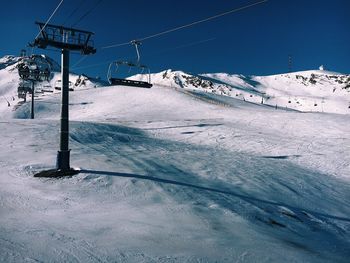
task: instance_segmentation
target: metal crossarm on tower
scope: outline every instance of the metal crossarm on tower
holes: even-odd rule
[[[93,47],[94,42],[90,39],[95,33],[91,32],[57,25],[47,24],[40,22],[34,22],[40,27],[40,33],[32,45],[44,49],[49,46],[61,49],[65,49],[75,51],[81,51],[85,55],[92,54],[96,53],[96,48]]]

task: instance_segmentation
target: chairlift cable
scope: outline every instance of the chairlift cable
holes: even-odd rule
[[[35,38],[35,40],[36,40],[45,28],[52,18],[59,8],[63,2],[65,0],[61,0],[61,1],[56,8],[49,18],[39,32]]]
[[[175,50],[189,47],[194,46],[205,43],[211,41],[215,40],[217,38],[213,37],[215,38],[211,38],[197,41],[188,43],[189,44],[185,44],[174,47],[169,48],[158,51],[151,54],[147,54],[142,57],[148,57],[151,55],[155,54],[164,53]],[[111,61],[100,62],[102,63],[97,63],[85,66],[77,67],[76,66],[78,65],[75,65],[71,68],[74,70],[89,68],[91,68],[105,65],[109,64],[115,60],[109,60]]]
[[[263,0],[263,1],[258,2],[248,5],[238,8],[227,11],[223,13],[212,16],[198,21],[193,22],[189,24],[181,26],[168,30],[162,32],[149,36],[139,39],[142,41],[159,36],[165,34],[179,30],[185,28],[190,27],[197,24],[212,20],[219,17],[227,15],[232,13],[237,12],[262,3],[267,2],[267,0]]]
[[[65,25],[70,18],[76,13],[81,6],[85,0],[81,0],[75,9],[69,14],[65,20],[65,22],[61,25]]]
[[[95,3],[96,4],[91,7],[93,8],[91,8],[85,13],[73,24],[72,25],[71,27],[74,27],[76,25],[80,22],[94,10],[103,0],[99,0]]]
[[[215,40],[216,38],[214,37],[212,38],[206,39],[193,42],[192,42],[185,44],[180,45],[175,47],[172,47],[155,52],[155,54],[166,53],[170,51],[176,50],[180,49],[194,46],[205,43],[211,41]],[[147,55],[146,56],[147,58]]]
[[[93,64],[85,66],[77,67],[72,67],[73,70],[83,69],[87,68],[91,68],[95,67],[109,64],[115,60],[109,60],[109,61],[98,63]]]
[[[71,67],[74,68],[87,58],[89,56],[83,56]]]
[[[256,2],[252,4],[233,9],[230,10],[210,17],[181,26],[155,34],[139,39],[138,40],[138,41],[142,41],[162,35],[192,26],[201,23],[217,18],[223,16],[236,12],[252,7],[256,5],[264,3],[268,1],[269,0],[264,0],[262,1]],[[177,49],[184,48],[190,46],[199,44],[214,40],[216,38],[210,38],[212,39],[208,39],[190,43],[188,44],[165,50],[164,51],[164,52]],[[80,59],[73,67],[73,69],[80,69],[87,68],[104,65],[108,64],[111,62],[99,63],[95,64],[81,67],[75,67],[83,61],[83,59]],[[114,47],[118,47],[122,46],[129,45],[133,42],[131,41],[130,41],[122,43],[108,46],[101,47],[101,49],[105,49]],[[90,11],[91,9],[85,14],[87,15]],[[97,2],[96,7],[98,3],[99,5],[99,2]],[[102,0],[100,0],[101,3]]]
[[[183,29],[189,27],[205,22],[224,16],[233,13],[252,7],[266,2],[269,0],[263,0],[254,3],[237,8],[229,10],[225,12],[206,18],[187,24],[170,29],[157,33],[152,35],[137,39],[138,41],[142,41],[157,37],[166,34]],[[128,45],[131,43],[129,42],[131,41],[123,43],[110,45],[108,46],[101,47],[101,49],[105,49]]]

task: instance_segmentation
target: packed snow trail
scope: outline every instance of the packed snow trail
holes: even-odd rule
[[[350,197],[349,170],[349,115],[302,113],[271,108],[263,105],[249,104],[230,98],[225,99],[225,107],[201,99],[172,89],[156,87],[149,90],[123,87],[82,90],[71,93],[71,126],[70,141],[72,166],[81,168],[82,172],[74,177],[58,179],[40,179],[31,177],[35,171],[53,168],[58,144],[60,94],[43,97],[36,105],[37,120],[9,119],[1,121],[1,139],[0,165],[2,172],[0,179],[0,256],[4,262],[33,261],[72,262],[279,262],[283,260],[291,262],[346,262],[349,256],[350,208],[347,201]],[[16,118],[27,118],[29,109],[26,103],[13,113]],[[215,102],[219,98],[205,95],[209,99]]]
[[[85,168],[79,176],[57,180],[32,178],[32,171],[43,169],[42,160],[35,158],[49,155],[43,160],[55,157],[41,145],[35,145],[30,138],[22,138],[16,143],[33,147],[30,159],[38,161],[28,166],[19,165],[25,158],[14,160],[8,157],[2,170],[10,168],[6,178],[2,177],[1,184],[7,187],[1,191],[1,206],[7,213],[1,218],[3,250],[1,255],[7,255],[6,261],[18,261],[26,257],[41,261],[52,260],[100,261],[117,260],[138,260],[191,261],[196,259],[210,262],[214,260],[225,261],[237,260],[246,252],[246,261],[277,261],[283,257],[288,260],[323,261],[341,260],[348,256],[349,208],[346,202],[350,189],[346,182],[290,164],[287,160],[262,158],[256,156],[148,137],[144,132],[126,127],[106,124],[82,123],[72,123],[72,145],[74,165]],[[43,134],[47,124],[39,121],[35,124],[31,123],[22,124],[23,131],[35,137]],[[8,124],[6,131],[13,131],[19,123]],[[54,141],[54,134],[46,134],[46,139]],[[17,252],[9,254],[15,247]]]
[[[188,91],[184,92],[156,86],[150,90],[124,87],[108,87],[101,89],[91,89],[73,92],[71,94],[70,103],[71,107],[70,116],[72,120],[78,120],[113,123],[113,122],[144,129],[156,136],[202,145],[210,145],[231,150],[247,152],[263,156],[284,156],[296,164],[340,177],[350,178],[350,171],[349,167],[350,159],[350,144],[348,136],[350,129],[349,124],[349,115],[324,114],[320,113],[300,113],[282,109],[277,110],[265,105],[248,103],[232,98],[195,92],[195,97]],[[59,112],[60,94],[54,94],[44,98],[36,103],[36,114],[37,118],[59,119]],[[30,114],[30,103],[26,103],[13,114],[17,118],[28,118]],[[186,129],[167,129],[168,126],[190,126]],[[201,96],[205,96],[206,101],[200,100]],[[222,101],[226,107],[221,106]],[[214,102],[208,103],[208,99]]]

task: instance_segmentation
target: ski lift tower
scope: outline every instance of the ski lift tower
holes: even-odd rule
[[[69,130],[69,51],[80,51],[82,55],[87,55],[96,53],[96,48],[93,47],[93,43],[91,39],[94,33],[87,31],[60,26],[38,22],[35,23],[40,27],[40,32],[31,45],[39,48],[46,49],[48,46],[61,49],[61,74],[62,78],[61,99],[61,106],[60,149],[57,155],[56,170],[45,171],[38,174],[36,176],[56,177],[58,176],[71,175],[78,172],[70,168]]]

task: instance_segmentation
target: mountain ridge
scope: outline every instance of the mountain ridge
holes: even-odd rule
[[[261,104],[266,104],[273,107],[286,108],[304,112],[322,112],[342,114],[350,114],[350,74],[345,74],[324,70],[314,70],[302,71],[264,76],[247,76],[240,74],[216,73],[193,74],[178,70],[169,69],[160,72],[151,74],[151,81],[153,85],[165,86],[177,89],[185,89],[214,94],[233,98],[252,103]],[[22,58],[10,55],[0,58],[0,95],[4,97],[7,105],[9,102],[9,98],[16,98],[17,90],[21,82],[17,73],[16,65],[20,62]],[[83,74],[80,75],[70,72],[70,78],[72,89],[103,87],[109,84],[104,81],[89,77]],[[51,79],[45,84],[40,84],[36,85],[36,90],[39,91],[43,85],[50,86],[51,91],[56,93],[55,88],[59,90],[60,72],[60,68],[59,64],[49,57],[45,55],[34,55],[38,58],[50,64],[52,73]],[[148,74],[138,74],[128,78],[131,79],[147,81]]]
[[[152,84],[168,86],[175,88],[182,88],[223,95],[250,102],[267,104],[271,106],[284,107],[305,112],[322,112],[346,114],[350,113],[350,75],[327,71],[315,70],[303,71],[265,76],[245,76],[241,74],[215,73],[209,73],[194,75],[181,71],[166,70],[158,73],[151,74]],[[145,80],[146,75],[136,75],[129,78],[140,80]]]

